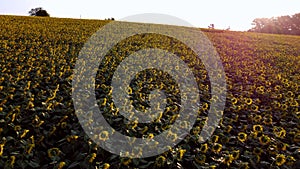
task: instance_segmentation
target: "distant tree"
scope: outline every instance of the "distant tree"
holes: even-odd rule
[[[47,11],[40,7],[32,9],[28,12],[30,15],[31,16],[37,16],[50,17],[49,13]]]
[[[112,18],[105,18],[105,20],[110,20],[114,21],[115,20],[112,16]]]
[[[253,20],[252,25],[254,26],[248,31],[255,32],[267,33],[280,34],[285,34],[296,35],[300,35],[300,13],[290,16],[289,15],[277,17],[267,18],[257,18]]]
[[[293,15],[291,19],[292,20],[291,31],[294,32],[292,33],[296,35],[300,35],[300,13],[296,13],[298,14]]]
[[[214,29],[215,25],[214,27],[214,24],[211,24],[207,27],[210,29]]]

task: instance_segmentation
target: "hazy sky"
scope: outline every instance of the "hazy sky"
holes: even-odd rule
[[[21,15],[28,15],[29,10],[36,7],[42,7],[47,10],[49,14],[54,17],[80,18],[103,19],[113,17],[117,20],[128,16],[143,13],[158,13],[170,15],[183,19],[196,27],[202,27],[206,28],[209,24],[214,23],[216,28],[225,29],[230,26],[231,30],[246,30],[250,29],[252,20],[259,17],[267,17],[287,15],[291,15],[296,13],[300,13],[300,0],[184,0],[180,1],[176,0],[123,0],[70,0],[0,0],[0,14]]]

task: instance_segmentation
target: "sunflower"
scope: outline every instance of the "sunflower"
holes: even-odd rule
[[[28,153],[29,155],[35,146],[35,144],[30,144],[29,143],[28,148],[26,151],[27,155]]]
[[[254,104],[251,105],[251,110],[255,112],[258,112],[259,108],[260,107]]]
[[[183,160],[182,159],[186,151],[185,149],[180,149],[179,152],[179,160]]]
[[[212,139],[213,144],[214,143],[218,142],[219,136],[217,135],[213,135],[211,141]]]
[[[4,146],[6,144],[3,143],[1,144],[0,145],[0,158],[3,154],[3,152]]]
[[[202,106],[202,110],[204,111],[208,110],[209,106],[209,104],[208,103],[204,103]]]
[[[283,95],[282,94],[278,94],[277,96],[276,94],[276,99],[282,99]]]
[[[161,167],[165,165],[166,159],[165,157],[161,155],[162,156],[157,157],[155,163],[155,164],[157,167]]]
[[[298,112],[293,113],[294,116],[298,119],[300,119],[300,111]],[[299,94],[299,96],[300,96],[300,95]],[[299,100],[300,100],[300,99],[299,98]]]
[[[280,85],[276,85],[274,88],[275,91],[279,91],[281,88],[281,86]]]
[[[213,165],[209,166],[209,169],[216,169],[218,167],[216,165]]]
[[[270,137],[266,135],[263,135],[259,137],[259,141],[261,145],[266,145],[270,143]]]
[[[285,94],[289,97],[294,97],[294,93],[291,91],[289,91]]]
[[[247,130],[248,126],[249,125],[243,125],[241,128],[242,132],[243,131]]]
[[[62,169],[65,165],[66,163],[63,161],[62,161],[58,164],[57,169]]]
[[[278,154],[276,157],[275,162],[277,166],[281,166],[282,165],[286,162],[286,158],[285,155],[281,154]]]
[[[57,156],[59,156],[61,152],[58,148],[50,148],[52,149],[48,149],[48,157],[51,158]]]
[[[103,169],[109,169],[110,168],[110,164],[108,163],[104,163],[103,165]]]
[[[253,121],[256,123],[259,123],[261,121],[262,117],[261,115],[256,115],[253,117]]]
[[[10,164],[11,167],[14,168],[14,165],[16,157],[14,156],[10,156],[11,161]]]
[[[99,137],[98,135],[99,140],[105,141],[109,139],[109,132],[107,131],[102,131],[99,135]]]
[[[216,143],[215,143],[212,148],[212,151],[215,153],[219,153],[222,149],[222,144]]]
[[[253,102],[254,101],[250,98],[246,98],[245,101],[245,102],[247,105],[251,105]]]
[[[251,132],[249,137],[253,139],[255,139],[259,136],[257,135],[262,133],[255,132]]]
[[[20,131],[21,130],[21,126],[20,125],[16,125],[14,128],[15,131]]]
[[[65,129],[67,127],[67,123],[66,122],[62,122],[60,125],[62,129]]]
[[[200,150],[202,153],[206,153],[208,149],[208,146],[206,142],[205,144],[201,144]]]
[[[288,109],[288,105],[285,103],[283,104],[281,104],[281,110],[285,111],[286,110]]]
[[[232,104],[235,105],[238,101],[238,99],[234,97],[231,99]]]
[[[245,142],[247,139],[247,134],[243,132],[239,132],[241,133],[238,133],[238,140],[241,142]]]
[[[22,138],[26,136],[26,135],[30,130],[25,129],[22,134],[21,136],[20,134],[20,138]]]
[[[264,118],[263,123],[266,125],[272,125],[272,118]]]
[[[177,140],[178,138],[177,134],[172,132],[173,131],[169,131],[167,135],[167,139],[173,141],[173,142]]]
[[[285,129],[281,127],[276,127],[276,125],[273,129],[273,133],[274,133],[276,137],[280,138],[284,138],[286,135],[286,130]]]
[[[263,126],[261,125],[253,125],[253,131],[256,132],[262,132],[263,130]]]
[[[299,106],[299,102],[298,104],[297,100],[292,99],[289,103],[290,103],[290,106],[294,107],[298,107]]]
[[[196,127],[192,129],[192,133],[195,135],[198,135],[199,134],[201,130],[199,126],[196,126]]]
[[[97,156],[97,154],[96,153],[92,153],[89,160],[89,163],[92,163],[95,159]]]
[[[223,163],[227,165],[227,166],[231,166],[229,165],[233,162],[234,158],[232,154],[228,154],[230,155],[226,155],[223,161]]]
[[[232,150],[232,155],[235,161],[236,160],[239,158],[240,154],[240,150],[234,150],[233,152]]]
[[[132,162],[131,158],[122,158],[121,161],[122,164],[126,166],[127,166]]]
[[[142,129],[141,133],[143,134],[147,132],[148,130],[148,126],[146,126]]]
[[[274,101],[273,104],[274,104],[274,108],[279,109],[281,107],[281,103],[277,101]]]
[[[233,127],[231,125],[227,125],[225,129],[225,132],[230,133],[230,131],[231,131]]]
[[[69,142],[74,141],[78,139],[78,136],[76,135],[71,135],[72,136],[68,136],[66,139],[68,143]]]
[[[256,88],[256,92],[260,94],[264,94],[265,90],[265,87],[264,86],[260,86]]]
[[[154,138],[154,134],[153,133],[149,133],[151,134],[148,134],[147,138],[150,140]]]

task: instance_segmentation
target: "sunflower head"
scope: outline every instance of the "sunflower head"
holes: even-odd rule
[[[217,135],[213,135],[211,141],[212,139],[213,144],[214,143],[218,142],[219,136]]]
[[[127,166],[130,164],[131,164],[132,160],[131,158],[122,158],[121,161],[122,165]]]
[[[157,157],[156,160],[155,165],[159,167],[161,167],[165,165],[166,159],[165,157],[161,155],[162,156]]]
[[[50,148],[52,149],[48,149],[48,157],[51,158],[56,157],[54,156],[59,156],[61,152],[59,149],[60,148]]]
[[[263,126],[261,125],[253,125],[253,131],[258,133],[263,131]]]
[[[243,132],[239,132],[241,133],[238,133],[238,140],[241,142],[245,142],[247,139],[247,134]]]
[[[233,127],[230,125],[228,125],[227,127],[226,125],[225,132],[230,133]]]
[[[282,165],[286,162],[286,158],[285,155],[281,154],[278,154],[276,157],[275,162],[277,166],[281,166]]]
[[[192,133],[195,135],[198,135],[199,134],[201,130],[200,126],[196,126],[196,127],[192,129]]]
[[[208,149],[208,146],[206,142],[205,144],[201,144],[200,150],[202,153],[206,153]]]
[[[223,161],[223,163],[227,165],[227,166],[231,166],[229,165],[233,162],[234,158],[232,154],[227,154],[229,155],[226,155]]]
[[[232,150],[232,155],[235,161],[236,160],[239,158],[240,154],[240,150],[234,150],[233,152]]]
[[[107,131],[102,131],[99,135],[99,140],[105,141],[109,139],[109,132]]]
[[[215,143],[212,148],[212,151],[215,153],[219,153],[222,149],[222,144],[216,143]]]
[[[179,160],[183,160],[182,159],[186,151],[185,149],[180,149],[179,152]]]
[[[256,123],[259,123],[261,121],[262,117],[261,115],[256,115],[253,117],[253,121]]]
[[[265,118],[263,121],[264,124],[267,125],[271,125],[273,121],[272,122],[272,118]]]
[[[259,141],[261,145],[266,145],[270,143],[270,137],[266,135],[263,135],[259,137]]]
[[[247,105],[251,105],[253,101],[251,98],[247,98],[246,97],[245,102]]]
[[[284,128],[280,127],[274,127],[273,129],[273,133],[274,133],[276,137],[280,138],[284,138],[286,135],[286,130]]]
[[[108,163],[104,163],[103,165],[103,169],[109,169],[110,168],[110,164]]]

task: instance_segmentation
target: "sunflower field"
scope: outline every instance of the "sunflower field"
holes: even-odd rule
[[[151,124],[141,124],[136,121],[129,121],[118,113],[118,109],[114,104],[111,95],[113,89],[110,83],[114,72],[122,60],[132,53],[145,48],[159,48],[174,53],[191,68],[201,91],[197,119],[191,131],[180,143],[160,155],[146,158],[129,158],[110,153],[99,146],[85,133],[75,113],[72,97],[72,84],[74,69],[79,53],[88,39],[100,28],[112,21],[48,18],[13,16],[0,16],[0,168],[12,168],[23,169],[32,168],[53,169],[101,168],[105,169],[132,168],[186,168],[190,169],[221,168],[300,168],[300,36],[279,35],[200,29],[210,40],[220,56],[226,76],[227,92],[226,98],[215,98],[210,95],[210,80],[204,65],[187,46],[175,39],[157,34],[142,34],[125,39],[111,49],[99,66],[95,83],[95,92],[98,106],[106,120],[116,131],[128,136],[151,139],[170,127],[178,117],[178,109],[180,109],[180,92],[175,80],[168,74],[156,69],[145,70],[137,74],[130,85],[128,93],[135,108],[143,112],[149,105],[148,96],[151,90],[161,89],[168,97],[165,111]],[[207,118],[210,102],[214,99],[225,99],[225,106],[222,119],[210,139],[204,142],[199,142],[200,133]],[[97,138],[104,141],[109,139],[110,132],[104,131]],[[170,133],[170,137],[175,139],[180,136]]]

